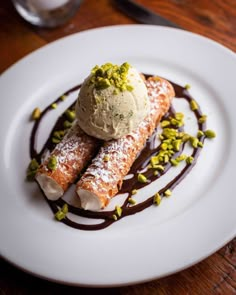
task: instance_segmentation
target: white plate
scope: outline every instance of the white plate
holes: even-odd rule
[[[1,76],[1,122],[0,173],[1,177],[0,252],[3,257],[15,265],[38,276],[63,283],[87,286],[117,286],[147,281],[170,274],[190,266],[208,256],[232,239],[236,232],[236,183],[233,179],[235,168],[235,129],[236,58],[234,53],[220,45],[208,39],[185,31],[155,26],[133,25],[101,28],[87,31],[64,38],[37,50],[14,65]],[[217,138],[206,143],[198,162],[194,169],[175,190],[172,197],[163,201],[160,207],[154,206],[135,215],[122,219],[106,229],[92,232],[76,230],[54,220],[52,214],[45,201],[39,193],[36,185],[24,182],[26,167],[29,161],[29,137],[32,126],[28,119],[33,107],[44,107],[65,91],[81,82],[95,64],[101,64],[108,61],[115,63],[129,62],[141,71],[160,75],[183,85],[192,84],[191,92],[201,105],[204,113],[208,114],[208,127],[217,131]],[[48,133],[50,125],[40,133]]]

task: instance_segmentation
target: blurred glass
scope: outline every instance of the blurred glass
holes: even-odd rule
[[[12,0],[15,7],[18,12],[25,20],[34,25],[42,27],[55,27],[63,24],[69,20],[76,12],[82,0]]]

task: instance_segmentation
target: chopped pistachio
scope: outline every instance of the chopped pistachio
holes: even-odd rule
[[[53,138],[51,139],[54,144],[58,144],[61,140],[61,139],[55,137],[51,137]]]
[[[63,95],[59,98],[63,101],[65,101],[67,97],[66,95]]]
[[[116,221],[118,219],[116,215],[114,214],[113,213],[112,218]]]
[[[191,86],[190,84],[186,84],[184,88],[187,90],[188,90],[192,87]]]
[[[197,133],[197,137],[199,138],[203,136],[204,134],[205,133],[201,130],[200,129]]]
[[[133,195],[137,194],[138,190],[137,189],[133,189],[131,192],[132,196]]]
[[[160,173],[156,170],[154,170],[153,175],[156,176]]]
[[[198,120],[198,121],[200,124],[205,123],[207,119],[207,115],[202,115]]]
[[[121,217],[122,213],[122,208],[121,207],[117,205],[115,208],[116,216]]]
[[[194,160],[195,159],[191,156],[188,156],[186,159],[186,163],[188,164],[192,164]]]
[[[195,137],[191,137],[190,140],[190,144],[191,142],[192,147],[197,148],[198,146],[199,139]]]
[[[173,166],[176,166],[180,163],[175,159],[171,159],[170,161]]]
[[[163,120],[160,125],[161,125],[162,128],[166,127],[170,125],[170,121],[166,120]]]
[[[198,147],[203,148],[204,145],[203,142],[199,141],[198,143]]]
[[[159,157],[157,156],[152,156],[150,161],[152,166],[159,163]]]
[[[72,123],[67,120],[66,119],[63,123],[63,127],[66,129],[70,128],[72,125]]]
[[[178,140],[175,140],[172,142],[173,148],[175,151],[179,151],[181,146],[181,142],[182,143],[180,139],[176,139]]]
[[[163,161],[164,163],[168,163],[169,161],[169,156],[168,155],[164,155]]]
[[[165,196],[168,197],[172,195],[172,193],[170,189],[167,189],[164,193]]]
[[[184,114],[179,112],[175,113],[175,118],[180,121],[182,121],[184,117]]]
[[[216,133],[212,130],[208,129],[209,130],[204,131],[205,136],[208,138],[215,138],[216,137]]]
[[[41,114],[41,111],[38,107],[34,109],[32,113],[31,118],[33,120],[38,120],[40,118]]]
[[[175,159],[179,162],[180,162],[186,159],[188,157],[184,154],[182,154]]]
[[[159,193],[156,193],[154,196],[153,200],[154,204],[159,205],[160,205],[162,197],[161,199],[161,197]]]
[[[55,217],[58,221],[60,221],[66,217],[66,214],[60,210],[56,212]]]
[[[66,110],[65,114],[69,122],[73,122],[74,121],[76,116],[75,111],[67,110]]]
[[[48,161],[47,167],[51,170],[56,170],[57,166],[57,157],[53,155],[53,156],[50,157]]]
[[[161,144],[161,149],[163,150],[167,150],[168,146],[168,144],[164,142]]]
[[[68,212],[68,205],[65,203],[62,207],[61,211],[65,214],[69,213]]]
[[[39,167],[39,164],[36,159],[33,158],[30,162],[27,168],[27,170],[26,175],[28,180],[33,180],[36,174]]]
[[[163,172],[164,170],[164,166],[160,165],[155,165],[153,168],[157,169],[158,171]]]
[[[147,180],[146,176],[140,173],[138,175],[138,181],[141,183],[146,183],[147,181]]]
[[[57,107],[57,105],[58,104],[55,103],[51,104],[51,108],[54,109],[58,108]]]
[[[128,200],[129,203],[133,205],[136,204],[136,200],[130,197]]]
[[[164,128],[162,134],[164,137],[164,138],[171,139],[175,138],[177,134],[177,130],[173,128]]]
[[[187,142],[191,137],[189,134],[185,133],[182,138],[183,143],[184,142]]]
[[[192,111],[194,111],[198,109],[198,105],[196,101],[195,100],[191,100],[190,103],[190,107]]]
[[[174,118],[171,119],[171,124],[174,126],[179,127],[183,126],[183,122],[180,120],[178,120]]]

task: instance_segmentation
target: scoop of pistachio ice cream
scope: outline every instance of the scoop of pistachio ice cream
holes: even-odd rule
[[[105,140],[116,139],[128,134],[134,129],[137,128],[140,123],[147,115],[149,111],[149,101],[146,87],[144,82],[137,70],[129,65],[128,63],[124,63],[120,66],[107,63],[101,66],[97,66],[93,68],[90,74],[85,80],[81,87],[76,106],[76,112],[79,125],[89,135]]]

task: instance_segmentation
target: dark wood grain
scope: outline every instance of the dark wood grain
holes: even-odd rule
[[[123,295],[156,294],[180,295],[191,294],[236,294],[236,238],[219,251],[198,264],[171,276],[143,284],[121,288],[103,289],[80,288],[65,286],[39,279],[20,271],[0,258],[0,295],[51,294],[119,294]],[[92,28],[111,25],[136,23],[116,9],[113,1],[105,0],[84,0],[75,16],[68,23],[61,27],[49,30],[34,27],[22,20],[15,11],[9,0],[2,0],[0,4],[0,41],[1,47],[0,72],[2,72],[25,55],[50,42],[64,36]],[[183,28],[210,38],[220,43],[236,52],[236,0],[230,0],[164,0],[137,0],[137,2],[149,8],[179,25]]]

